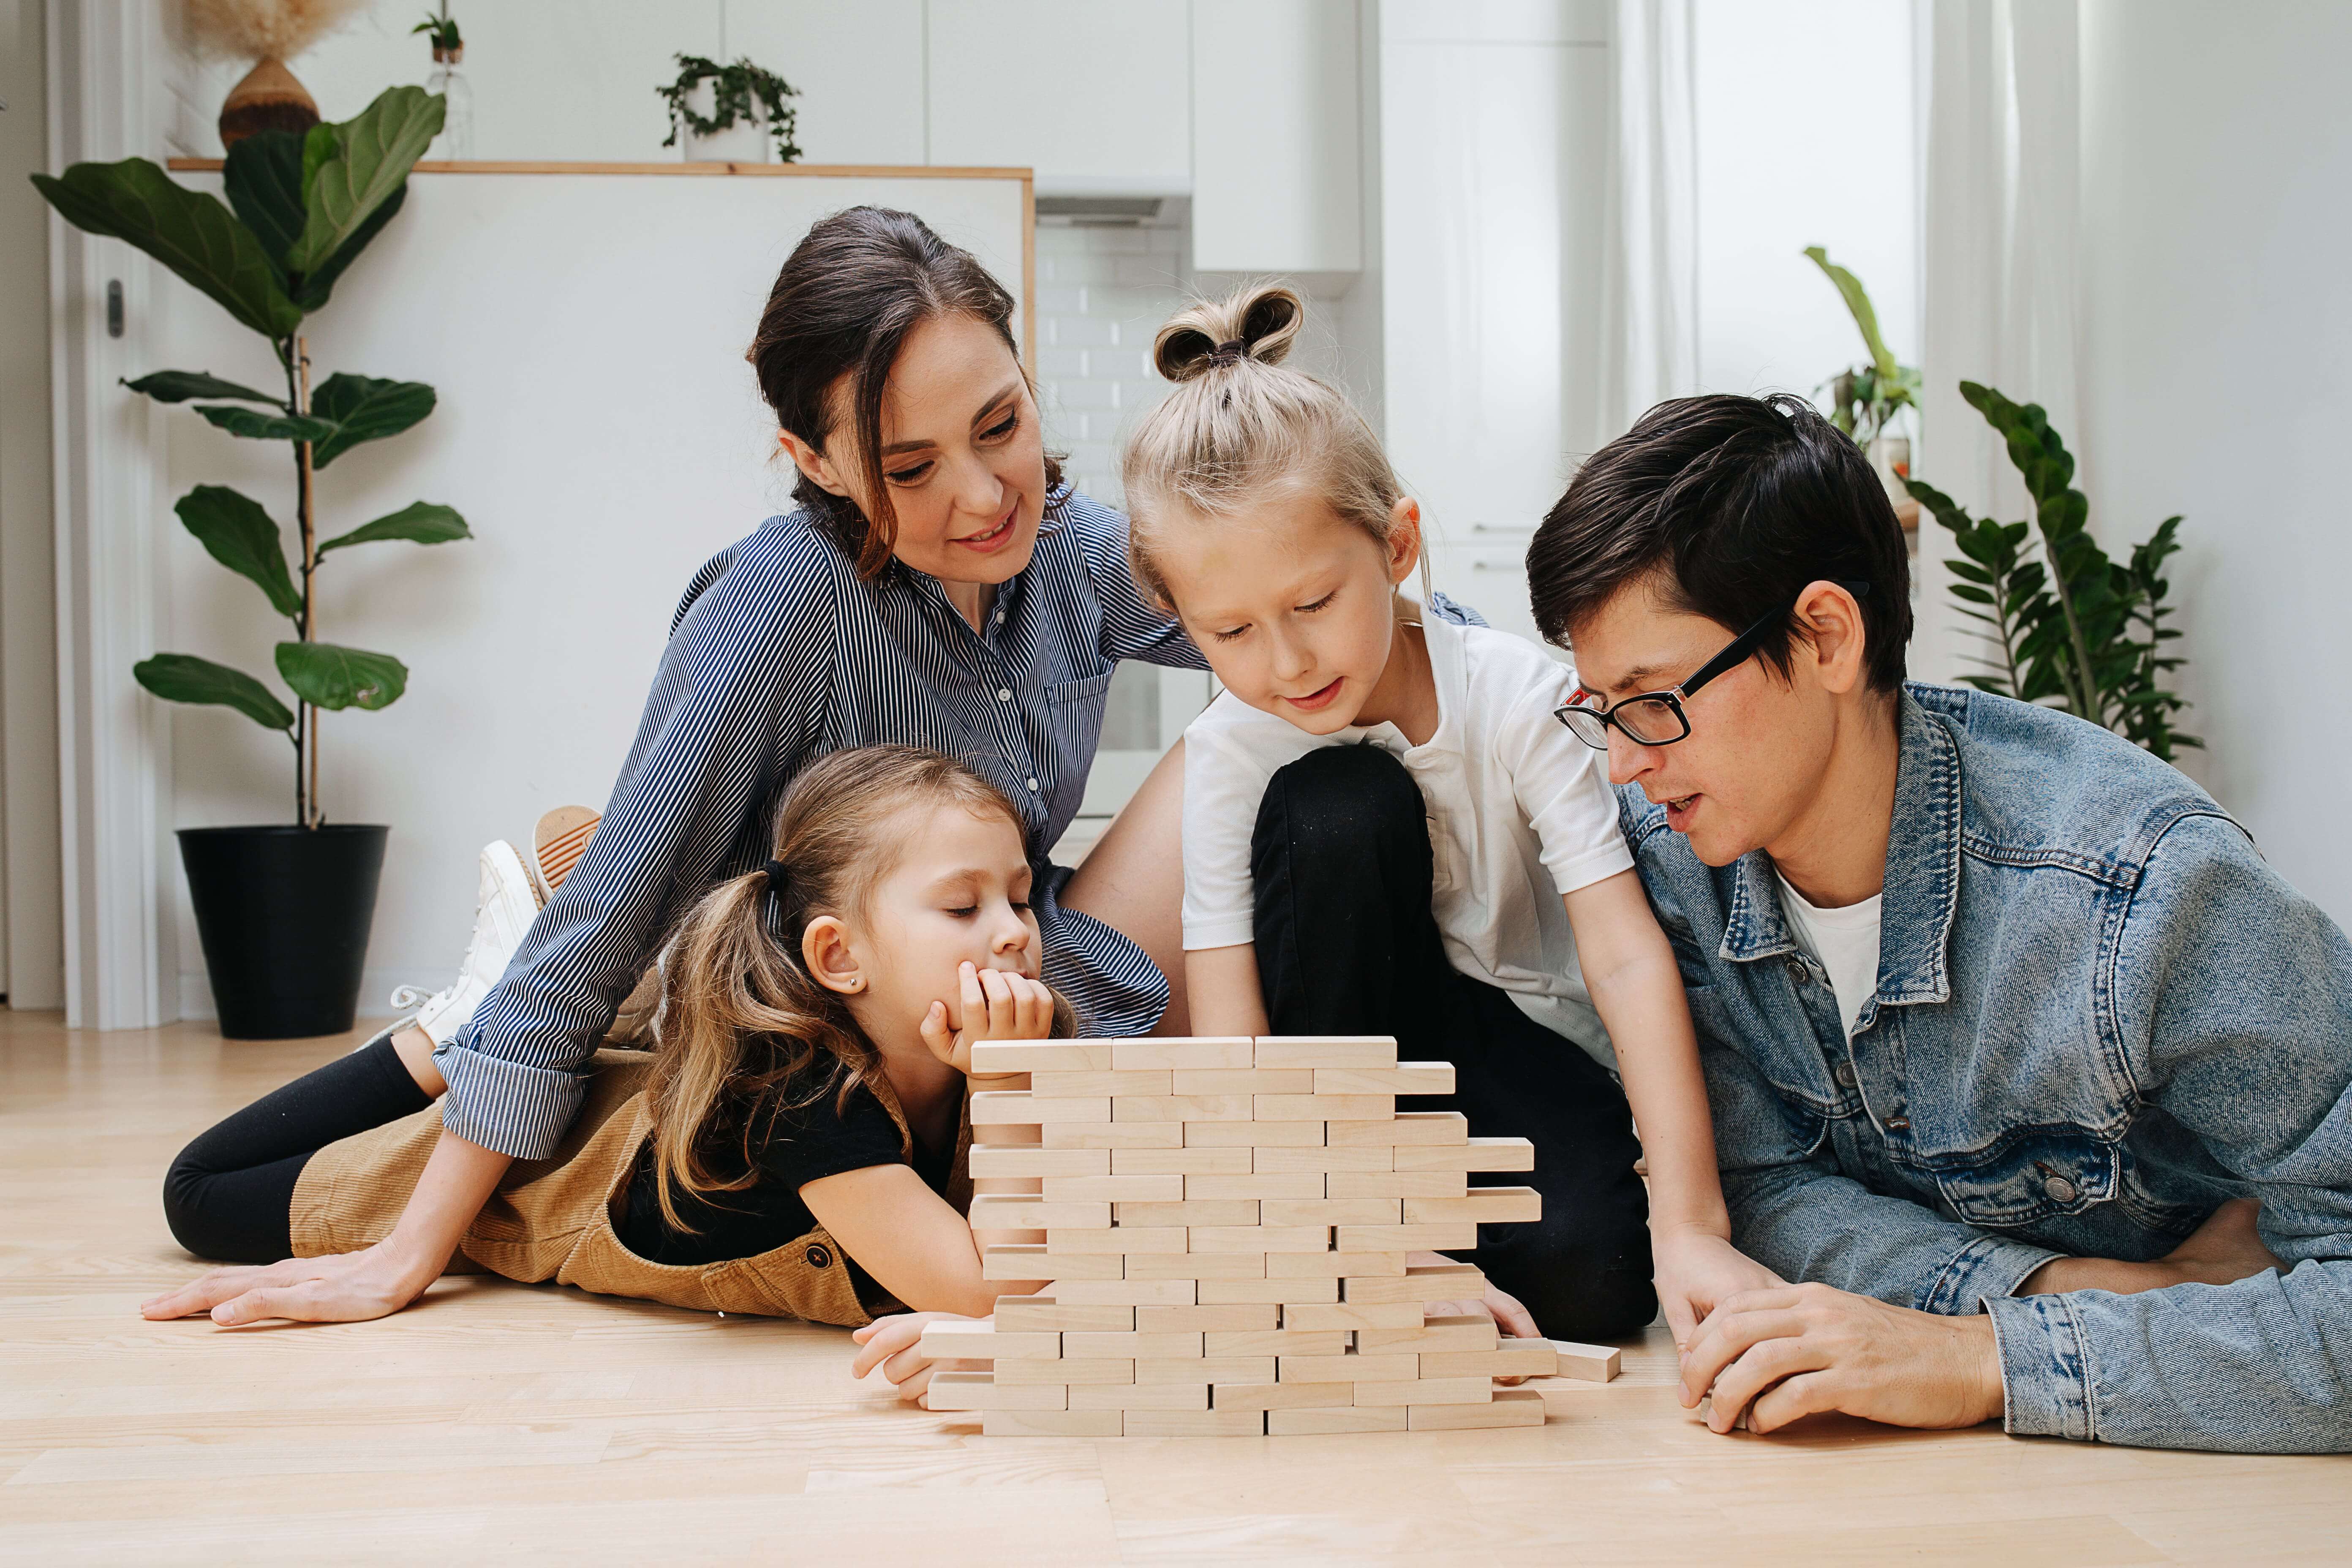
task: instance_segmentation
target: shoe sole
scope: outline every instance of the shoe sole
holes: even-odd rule
[[[570,805],[554,808],[542,816],[535,827],[533,837],[534,851],[529,871],[542,905],[551,900],[584,853],[602,816],[584,806]]]

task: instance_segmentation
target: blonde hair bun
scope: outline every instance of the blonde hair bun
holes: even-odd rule
[[[1156,334],[1152,356],[1154,367],[1167,381],[1181,384],[1244,360],[1271,365],[1284,360],[1304,322],[1304,301],[1291,287],[1275,282],[1243,286],[1219,302],[1200,301],[1171,319]]]

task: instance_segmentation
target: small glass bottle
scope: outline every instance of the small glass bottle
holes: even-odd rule
[[[469,83],[460,68],[463,54],[463,45],[451,47],[435,47],[432,52],[435,64],[426,84],[427,90],[446,97],[446,114],[444,129],[432,146],[431,155],[443,160],[466,161],[475,158],[473,98]]]

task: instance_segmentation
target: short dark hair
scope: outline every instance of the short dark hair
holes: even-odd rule
[[[1739,632],[1791,604],[1809,583],[1822,579],[1867,582],[1860,605],[1868,683],[1892,694],[1905,679],[1905,650],[1913,628],[1906,543],[1884,485],[1856,445],[1801,397],[1779,393],[1763,398],[1716,394],[1663,402],[1585,462],[1537,531],[1527,557],[1533,613],[1545,639],[1565,647],[1580,625],[1629,584],[1654,576],[1670,604]],[[1758,654],[1786,679],[1797,624],[1792,616],[1764,639]]]

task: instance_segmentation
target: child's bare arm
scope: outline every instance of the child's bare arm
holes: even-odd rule
[[[1205,1037],[1256,1036],[1270,1033],[1254,943],[1245,943],[1226,947],[1190,951],[1184,955],[1192,1033]]]

